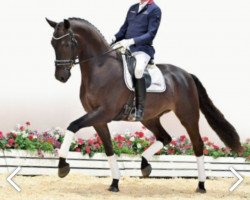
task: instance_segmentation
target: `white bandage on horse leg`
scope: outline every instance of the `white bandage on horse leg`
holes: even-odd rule
[[[119,169],[117,161],[115,155],[111,156],[108,156],[108,160],[112,175],[113,180],[114,179],[118,179],[119,180],[121,175]]]
[[[75,134],[72,132],[67,130],[65,133],[64,139],[60,149],[59,152],[59,157],[66,158],[67,158],[68,153],[73,139]]]
[[[163,148],[163,143],[161,141],[157,141],[151,145],[145,152],[143,152],[142,156],[147,160],[151,159],[153,155]]]
[[[199,156],[201,157],[196,157],[197,159],[198,173],[198,178],[200,182],[205,182],[206,178],[205,172],[204,161],[204,156]]]

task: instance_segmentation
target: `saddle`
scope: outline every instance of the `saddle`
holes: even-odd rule
[[[136,60],[134,56],[132,56],[132,53],[128,50],[126,50],[124,55],[125,55],[127,65],[128,69],[128,70],[132,78],[133,86],[134,89],[135,81],[135,75],[134,75],[136,64]],[[145,80],[146,88],[149,88],[152,82],[152,81],[151,77],[147,68],[146,68],[144,72],[143,76]],[[149,65],[155,64],[153,62],[153,60],[152,58],[149,62]]]

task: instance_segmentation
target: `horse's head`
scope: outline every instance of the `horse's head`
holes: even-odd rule
[[[73,32],[71,29],[71,26],[69,20],[64,20],[64,22],[57,23],[46,18],[46,19],[50,26],[54,28],[54,33],[52,38],[51,43],[55,51],[56,58],[55,63],[55,75],[56,79],[64,83],[70,78],[71,74],[71,69],[75,63],[75,61],[77,58],[77,41]]]

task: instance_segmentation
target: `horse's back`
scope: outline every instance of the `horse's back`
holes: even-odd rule
[[[194,83],[191,74],[186,71],[183,69],[174,65],[170,64],[157,64],[157,66],[161,71],[163,74],[165,81],[167,85],[168,88],[171,85],[168,85],[170,80],[176,84],[187,87],[189,85]]]

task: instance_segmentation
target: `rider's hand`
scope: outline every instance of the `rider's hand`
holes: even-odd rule
[[[135,44],[135,43],[134,39],[125,39],[120,41],[116,43],[115,43],[113,47],[114,49],[122,47],[126,49],[128,49],[128,47],[134,44]]]
[[[110,46],[114,45],[116,41],[116,37],[114,35],[111,40]]]

